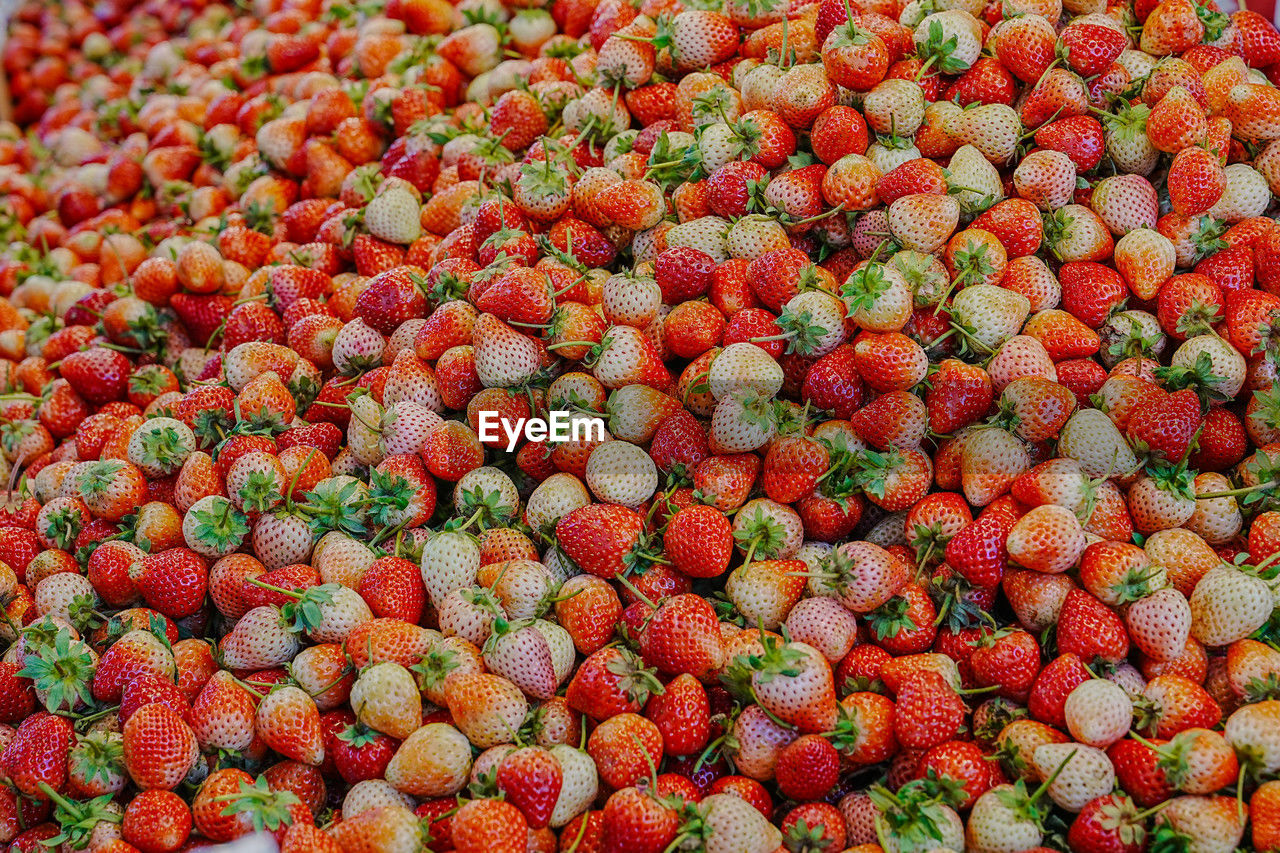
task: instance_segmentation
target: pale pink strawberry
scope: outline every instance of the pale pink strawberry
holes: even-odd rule
[[[1094,210],[1114,235],[1119,237],[1141,228],[1154,229],[1158,216],[1158,201],[1155,189],[1147,179],[1140,175],[1126,174],[1112,176],[1102,179],[1094,188],[1090,203]]]
[[[529,337],[520,333],[493,315],[481,314],[472,330],[472,342],[475,352],[475,369],[484,387],[509,387],[519,385],[529,380],[541,367],[541,356],[537,344]]]
[[[277,686],[258,703],[255,716],[255,731],[268,747],[289,759],[308,765],[318,766],[324,759],[324,744],[318,710],[313,699],[297,686]]]
[[[1055,210],[1073,199],[1076,187],[1076,166],[1068,155],[1060,151],[1040,150],[1028,154],[1018,165],[1013,174],[1014,186],[1019,196],[1032,202],[1042,210]]]
[[[370,326],[361,318],[356,318],[344,326],[335,337],[332,352],[334,367],[343,375],[354,375],[365,372],[381,364],[386,342],[382,334]]]
[[[484,651],[485,664],[490,671],[509,680],[530,697],[545,700],[554,695],[558,683],[553,662],[551,649],[544,635],[531,625],[494,633],[485,644]]]
[[[888,227],[891,234],[904,248],[925,253],[935,252],[943,246],[953,233],[959,221],[960,204],[951,197],[932,194],[911,194],[895,200],[888,208]]]
[[[1020,565],[1046,573],[1060,573],[1075,566],[1087,544],[1087,539],[1074,512],[1065,507],[1047,503],[1032,509],[1016,521],[1009,533],[1006,545],[1011,559]]]
[[[645,384],[662,390],[670,386],[671,376],[654,346],[641,330],[626,325],[614,325],[607,330],[592,368],[593,375],[607,388],[612,389],[635,383]]]
[[[962,487],[967,500],[975,506],[986,506],[998,497],[1006,493],[1015,479],[1031,468],[1031,458],[1023,441],[1005,430],[993,427],[976,430],[966,437],[961,452],[961,473]]]
[[[252,671],[283,665],[293,659],[301,647],[297,635],[290,630],[279,609],[268,604],[251,610],[242,617],[220,643],[220,651],[227,666],[233,670]]]
[[[259,516],[252,529],[252,540],[254,552],[266,568],[272,569],[295,563],[305,562],[311,553],[313,545],[313,534],[308,519],[299,514],[278,510]]]
[[[1126,623],[1131,637],[1138,648],[1149,657],[1158,661],[1174,660],[1184,652],[1191,628],[1192,612],[1185,596],[1175,588],[1164,588],[1130,604],[1125,614]]]

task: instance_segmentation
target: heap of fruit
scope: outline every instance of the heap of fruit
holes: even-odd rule
[[[31,0],[14,15],[3,54],[16,120],[0,127],[0,631],[0,839],[10,852],[171,853],[269,832],[286,853],[663,853],[912,853],[937,850],[1201,853],[1280,849],[1280,224],[1280,32],[1255,12],[1220,13],[1211,0],[458,0],[262,0],[236,5],[200,0]],[[545,439],[523,427],[554,412],[581,431]]]

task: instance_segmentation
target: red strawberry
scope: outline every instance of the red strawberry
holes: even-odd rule
[[[584,570],[610,580],[626,569],[630,555],[640,539],[642,520],[634,511],[618,505],[592,504],[569,512],[556,524],[556,537],[564,553]]]
[[[1057,639],[1059,651],[1063,653],[1075,653],[1082,661],[1089,662],[1099,658],[1113,662],[1123,660],[1127,655],[1129,647],[1128,635],[1123,622],[1110,608],[1084,590],[1075,589],[1068,592],[1064,600],[1057,628]]]

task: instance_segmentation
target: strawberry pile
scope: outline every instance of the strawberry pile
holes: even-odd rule
[[[252,0],[29,0],[16,11],[2,55],[15,117],[0,127],[0,753],[0,840],[10,852],[173,853],[266,832],[285,853],[660,853],[1219,852],[1280,850],[1280,210],[1280,32],[1256,12],[1221,13],[1212,0],[591,0]]]

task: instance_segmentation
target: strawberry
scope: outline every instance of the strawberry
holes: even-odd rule
[[[926,748],[937,745],[951,738],[962,723],[964,715],[963,701],[937,672],[921,671],[908,678],[898,689],[896,711],[894,717],[894,730],[898,743],[911,748]]]
[[[1058,646],[1060,651],[1074,653],[1084,660],[1092,660],[1096,657],[1114,661],[1122,659],[1127,655],[1129,644],[1127,633],[1118,617],[1099,600],[1083,590],[1073,590],[1067,593],[1058,627]]]
[[[622,507],[595,504],[572,511],[556,524],[556,535],[567,555],[587,571],[608,579],[623,571],[628,555],[638,542],[642,520],[632,511]]]
[[[1226,179],[1221,165],[1215,156],[1201,148],[1187,148],[1179,151],[1170,167],[1168,181],[1171,203],[1176,214],[1189,217],[1205,213],[1222,197],[1226,184]]]
[[[1137,447],[1171,460],[1178,460],[1183,458],[1201,425],[1201,410],[1198,398],[1191,389],[1184,389],[1136,407],[1126,429],[1127,438]]]
[[[602,849],[631,849],[648,853],[657,853],[675,838],[680,826],[680,820],[675,810],[661,801],[654,793],[629,785],[611,794],[605,804],[601,818]],[[578,831],[586,831],[585,823]]]
[[[721,666],[723,659],[718,640],[718,622],[712,609],[699,597],[691,594],[674,596],[661,604],[649,618],[640,637],[642,656],[661,672],[669,674],[687,673],[700,677]]]
[[[128,359],[120,352],[99,347],[72,353],[63,358],[59,370],[62,375],[80,395],[90,402],[98,405],[123,397],[130,370]]]
[[[1258,619],[1261,609],[1260,587],[1253,583],[1254,579],[1224,565],[1208,573],[1200,579],[1189,599],[1192,613],[1192,635],[1205,644],[1218,645],[1242,638],[1255,629],[1245,630]]]
[[[1144,22],[1140,44],[1144,52],[1159,56],[1182,52],[1201,41],[1205,29],[1190,5],[1176,0],[1166,0],[1154,8]]]
[[[123,740],[124,766],[139,788],[169,790],[177,786],[189,770],[196,752],[196,739],[191,730],[178,714],[164,705],[154,703],[143,706],[131,716],[125,726]]]
[[[68,769],[68,754],[73,742],[74,733],[62,718],[39,711],[22,722],[13,739],[6,747],[0,759],[7,773],[18,789],[29,796],[48,796],[45,788],[57,791],[65,785]]]
[[[519,809],[531,827],[538,829],[549,821],[563,782],[563,772],[559,762],[551,752],[530,747],[516,750],[505,757],[498,766],[496,779],[499,789],[505,793],[507,800]]]
[[[134,799],[125,810],[122,822],[122,833],[127,841],[140,849],[147,847],[175,847],[185,842],[192,828],[192,814],[183,799],[171,791],[145,791]]]

